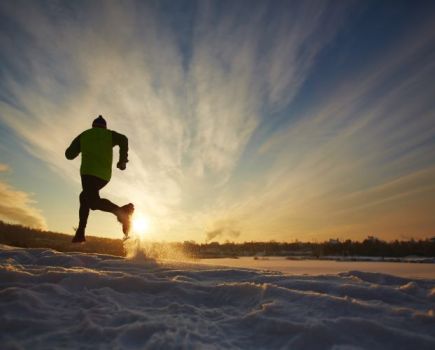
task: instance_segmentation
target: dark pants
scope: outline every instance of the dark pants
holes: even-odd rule
[[[79,196],[80,200],[79,219],[79,229],[85,229],[87,222],[90,210],[99,210],[114,213],[120,207],[108,200],[100,197],[99,191],[109,182],[94,176],[90,175],[81,175],[82,191]]]

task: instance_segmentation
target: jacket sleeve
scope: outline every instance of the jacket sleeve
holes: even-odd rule
[[[74,159],[75,158],[79,155],[81,151],[80,144],[80,135],[73,140],[70,146],[66,149],[65,153],[65,157],[70,160]]]
[[[113,146],[119,146],[119,161],[122,162],[127,163],[128,161],[128,139],[126,136],[121,134],[114,131],[112,131],[112,142]]]

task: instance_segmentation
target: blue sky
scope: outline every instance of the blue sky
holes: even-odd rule
[[[113,179],[102,194],[121,204],[134,201],[138,212],[151,220],[150,238],[160,240],[216,239],[225,240],[320,240],[331,237],[361,239],[371,233],[386,239],[435,236],[435,102],[435,4],[431,1],[178,1],[73,1],[3,1],[0,6],[0,193],[7,199],[0,207],[1,219],[70,233],[77,222],[79,183],[79,161],[68,162],[63,152],[75,136],[87,128],[98,114],[106,116],[108,127],[127,135],[130,141],[130,162],[127,172],[114,171]],[[92,213],[87,232],[117,238],[121,232],[114,218],[102,213]]]

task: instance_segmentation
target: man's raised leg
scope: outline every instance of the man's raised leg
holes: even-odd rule
[[[118,221],[122,224],[122,230],[127,237],[130,230],[131,222],[131,217],[134,211],[134,207],[132,203],[120,207],[109,200],[104,198],[100,198],[99,192],[108,182],[97,177],[93,176],[86,175],[82,175],[82,179],[83,191],[86,194],[84,198],[88,206],[91,210],[99,210],[112,213],[116,216]],[[89,208],[87,214],[89,216]],[[84,210],[82,214],[85,214]]]

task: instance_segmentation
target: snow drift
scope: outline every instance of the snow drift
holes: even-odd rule
[[[46,249],[21,249],[0,245],[0,343],[2,349],[29,349],[69,348],[92,349],[104,348],[123,349],[151,348],[164,349],[368,349],[435,349],[435,280],[408,279],[386,275],[354,271],[332,276],[293,276],[264,271],[215,267],[190,263],[184,263],[128,260],[106,255],[75,253],[61,253]]]

